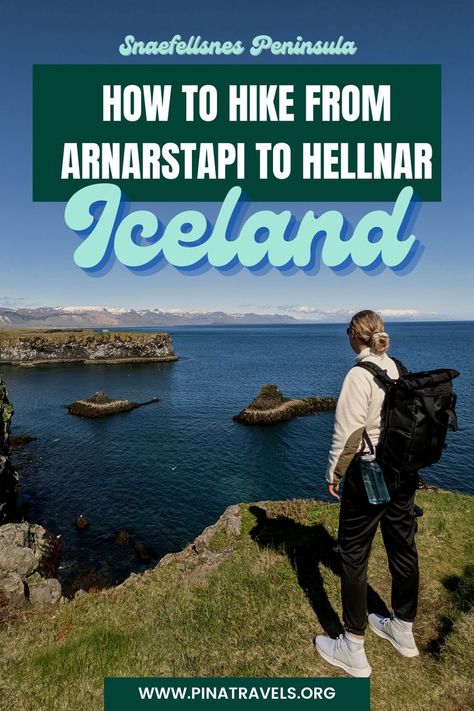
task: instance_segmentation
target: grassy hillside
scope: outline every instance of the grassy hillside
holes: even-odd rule
[[[336,676],[339,670],[326,665],[313,650],[313,637],[324,630],[334,635],[340,631],[340,605],[335,542],[338,506],[309,500],[240,506],[242,521],[241,534],[228,535],[222,526],[213,529],[210,541],[189,549],[142,576],[134,576],[122,587],[84,595],[54,611],[29,613],[6,623],[0,633],[0,708],[12,710],[101,709],[102,678],[107,675],[156,676]],[[472,548],[473,498],[445,492],[435,493],[420,492],[417,500],[426,513],[419,521],[418,543],[422,577],[419,615],[414,628],[422,656],[413,660],[401,657],[391,646],[368,631],[366,645],[372,671],[372,708],[377,711],[472,707],[473,697],[469,682],[473,666],[474,633]],[[370,566],[371,606],[375,610],[389,600],[390,583],[381,537],[377,534]]]

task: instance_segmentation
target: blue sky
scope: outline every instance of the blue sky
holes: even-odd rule
[[[420,317],[435,313],[442,317],[472,319],[474,315],[473,237],[471,223],[473,192],[472,167],[474,163],[472,132],[474,95],[471,89],[473,5],[469,2],[399,2],[395,4],[334,0],[327,2],[294,0],[280,7],[277,3],[242,0],[238,3],[188,1],[168,3],[146,0],[135,3],[113,0],[72,2],[68,0],[34,3],[29,0],[21,3],[3,2],[1,55],[3,109],[0,116],[2,227],[0,233],[0,305],[89,305],[267,312],[285,312],[310,317],[313,310],[324,312],[369,308],[416,312]],[[273,270],[261,277],[244,270],[229,277],[213,270],[197,276],[183,275],[169,265],[154,275],[138,276],[117,263],[105,276],[92,278],[73,264],[73,254],[80,241],[64,224],[64,203],[32,203],[31,186],[31,79],[33,63],[129,63],[117,50],[126,33],[145,39],[166,39],[177,33],[186,36],[196,33],[211,39],[241,39],[247,46],[254,35],[266,32],[276,39],[293,39],[300,33],[307,39],[332,39],[342,35],[357,42],[358,52],[353,58],[315,59],[340,63],[441,63],[443,80],[443,201],[423,205],[413,231],[425,248],[420,260],[411,273],[401,277],[387,269],[374,277],[358,270],[341,277],[322,265],[318,274],[295,273],[289,276]],[[368,211],[384,205],[355,203],[335,205],[353,222]],[[156,204],[148,206],[165,218],[185,206]],[[319,212],[329,207],[315,201],[312,205],[295,205],[301,213],[310,206]],[[296,64],[309,58],[278,58]],[[134,62],[170,61],[152,57]],[[268,56],[251,62],[269,62]]]

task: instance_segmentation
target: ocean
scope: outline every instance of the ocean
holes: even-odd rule
[[[118,583],[131,572],[143,570],[168,552],[180,550],[218,517],[228,505],[239,502],[304,497],[327,498],[324,476],[333,423],[333,412],[323,413],[264,428],[235,424],[231,418],[252,400],[264,383],[276,383],[286,396],[337,396],[343,378],[354,359],[343,324],[170,328],[179,362],[120,365],[53,365],[25,369],[5,365],[2,370],[15,410],[13,433],[25,433],[38,438],[15,456],[22,473],[21,500],[27,520],[40,523],[63,538],[63,550],[60,577],[69,582],[80,571],[98,570],[108,583]],[[413,371],[449,366],[462,372],[454,384],[457,395],[460,432],[448,434],[448,445],[441,462],[423,472],[423,479],[437,485],[470,493],[474,492],[474,475],[472,469],[474,411],[473,373],[474,323],[470,322],[388,323],[393,353]],[[65,405],[99,390],[109,395],[142,402],[158,395],[160,403],[96,421],[69,416]],[[139,561],[132,542],[142,544],[151,556],[148,562]],[[128,530],[130,539],[123,547],[114,542],[117,531]],[[73,522],[80,513],[88,519],[88,528],[78,532]]]

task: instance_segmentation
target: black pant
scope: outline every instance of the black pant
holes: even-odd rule
[[[415,538],[417,525],[413,507],[418,481],[417,473],[403,478],[400,484],[388,484],[391,500],[388,504],[374,505],[369,503],[357,460],[353,460],[345,476],[340,511],[338,540],[341,562],[341,587],[344,624],[347,630],[363,635],[367,622],[367,572],[370,549],[379,521],[392,578],[392,607],[395,615],[402,620],[411,621],[416,617],[419,581],[418,560]]]

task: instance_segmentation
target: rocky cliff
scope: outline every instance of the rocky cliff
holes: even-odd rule
[[[170,335],[165,333],[157,332],[96,332],[89,330],[65,330],[37,331],[5,330],[0,332],[0,363],[31,365],[60,362],[111,363],[153,361],[168,361],[177,360]]]
[[[310,500],[250,503],[229,508],[218,524],[211,527],[182,552],[164,557],[157,567],[130,578],[118,588],[79,594],[72,602],[54,609],[23,616],[0,629],[0,697],[8,711],[44,711],[48,709],[79,711],[102,708],[104,677],[278,677],[299,676],[303,680],[331,675],[331,668],[316,654],[312,640],[317,633],[335,636],[342,631],[337,543],[338,505]],[[448,492],[420,492],[416,497],[425,512],[419,526],[418,543],[422,583],[418,616],[414,628],[421,656],[411,662],[396,653],[392,645],[372,634],[367,634],[367,652],[374,671],[371,687],[371,707],[378,710],[472,709],[472,671],[474,663],[472,591],[473,583],[470,525],[474,511],[474,499]],[[385,603],[390,604],[391,583],[381,536],[376,536],[373,543],[369,601],[370,610],[386,614]]]
[[[18,474],[11,463],[10,456],[10,430],[11,420],[13,413],[13,406],[9,401],[6,386],[0,378],[0,525],[6,522],[17,518],[16,502],[18,483]]]
[[[61,545],[60,540],[41,526],[20,521],[20,515],[16,505],[18,482],[18,474],[10,459],[10,429],[13,412],[13,407],[9,400],[5,384],[0,378],[0,622],[5,611],[13,607],[49,604],[59,602],[61,595],[61,585],[54,577],[59,560]]]
[[[54,577],[59,561],[62,541],[38,524],[23,523],[10,523],[0,526],[0,622],[2,617],[2,611],[14,608],[59,603],[62,592],[60,582]]]

